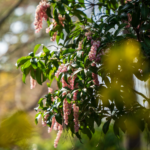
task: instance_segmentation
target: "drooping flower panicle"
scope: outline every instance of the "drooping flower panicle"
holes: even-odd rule
[[[73,111],[74,115],[73,113],[74,117],[74,128],[75,132],[78,132],[79,128],[78,117],[79,117],[78,112],[79,114],[79,107],[77,106],[75,105],[77,104],[73,104]]]
[[[94,73],[92,73],[93,81],[95,85],[99,86],[99,84],[98,75]],[[94,63],[92,63],[92,66],[96,66],[96,64]]]
[[[97,59],[97,55],[95,54],[97,54],[97,50],[100,45],[100,41],[94,41],[92,44],[90,51],[88,57],[89,55],[89,60],[92,61],[96,60]],[[99,56],[98,55],[98,57],[99,57]]]
[[[48,17],[46,13],[47,8],[51,7],[50,6],[50,4],[44,1],[41,1],[37,7],[36,10],[35,15],[35,19],[34,23],[35,27],[35,32],[38,33],[42,28],[42,23],[43,19],[46,20],[47,20]]]

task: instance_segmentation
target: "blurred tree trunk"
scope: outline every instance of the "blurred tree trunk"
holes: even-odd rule
[[[127,150],[141,150],[141,138],[140,133],[141,132],[137,131],[137,134],[133,135],[127,135]]]
[[[126,136],[127,140],[127,150],[141,150],[141,137],[140,132],[138,128],[138,126],[137,128],[135,123],[135,127],[133,123],[133,129],[134,130],[130,129],[128,129],[133,131],[131,131],[127,132],[127,138]],[[135,85],[136,80],[134,80],[133,76],[132,79],[131,78],[129,85],[130,83],[131,87],[133,87],[134,90],[135,88],[136,83]],[[136,92],[133,92],[132,99],[133,101],[137,101],[137,97],[135,93]]]

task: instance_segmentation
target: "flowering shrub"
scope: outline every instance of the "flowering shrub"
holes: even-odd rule
[[[95,122],[99,127],[101,124],[101,120],[105,118],[105,122],[103,126],[103,132],[107,133],[111,121],[113,120],[114,124],[114,133],[119,137],[119,129],[125,132],[128,130],[130,120],[136,122],[137,126],[143,131],[146,123],[150,130],[150,123],[149,119],[150,111],[139,103],[135,97],[135,93],[142,95],[147,102],[150,100],[133,88],[132,80],[133,74],[140,80],[147,80],[150,72],[149,64],[150,48],[149,40],[150,32],[150,0],[139,1],[133,0],[120,4],[117,0],[106,1],[108,0],[100,0],[96,3],[82,0],[77,1],[71,0],[61,0],[59,1],[51,0],[47,2],[43,1],[37,6],[35,18],[35,32],[39,32],[42,28],[42,18],[46,19],[48,25],[46,32],[51,37],[51,41],[57,41],[57,44],[61,47],[60,49],[52,50],[41,44],[37,44],[32,52],[28,56],[20,58],[17,62],[17,66],[20,67],[23,73],[23,83],[27,75],[30,74],[31,84],[31,89],[35,87],[36,83],[41,84],[44,82],[50,80],[47,84],[48,88],[48,94],[38,102],[39,106],[34,110],[38,111],[35,120],[37,124],[40,114],[43,119],[42,124],[48,126],[48,132],[51,132],[53,128],[58,131],[57,136],[54,142],[54,147],[57,147],[58,142],[62,133],[63,129],[69,130],[81,140],[81,133],[85,134],[91,139],[95,131],[94,124]],[[57,82],[58,89],[54,93],[50,87],[54,78]],[[91,18],[88,18],[84,11],[85,10],[92,7]],[[40,56],[35,55],[40,46],[42,46],[43,52]],[[95,6],[98,6],[99,12],[95,11]],[[138,62],[134,63],[133,59],[138,59]],[[78,20],[73,21],[73,16]],[[61,38],[64,43],[59,43]],[[103,9],[106,13],[100,13]],[[47,103],[43,103],[45,99]]]

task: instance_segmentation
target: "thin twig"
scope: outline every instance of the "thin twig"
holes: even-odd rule
[[[139,92],[134,89],[133,90],[134,92],[140,95],[149,102],[150,102],[150,99],[148,98],[143,94]]]

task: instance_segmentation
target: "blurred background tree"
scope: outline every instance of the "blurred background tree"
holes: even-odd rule
[[[27,0],[16,0],[12,1],[8,0],[1,0],[0,3],[0,99],[1,97],[0,104],[0,147],[6,147],[9,149],[17,149],[16,145],[21,146],[22,150],[25,143],[21,141],[33,136],[35,130],[40,129],[34,125],[34,119],[35,113],[34,109],[37,105],[37,103],[40,97],[47,93],[47,86],[38,86],[38,88],[30,91],[29,77],[27,83],[23,86],[21,79],[22,73],[16,69],[16,60],[23,55],[26,55],[33,50],[34,45],[40,41],[47,45],[51,41],[47,37],[44,30],[38,34],[34,35],[34,27],[33,22],[35,13],[35,9],[40,0],[35,0],[31,1]],[[48,130],[43,128],[39,131],[39,135],[41,138],[48,137],[46,130]],[[27,137],[23,135],[27,130],[31,126],[30,136]],[[25,113],[18,114],[20,110]],[[22,132],[22,135],[19,135],[19,132]],[[5,124],[7,126],[4,128]],[[34,131],[32,130],[34,126]],[[55,89],[55,85],[53,88]]]
[[[34,123],[34,118],[35,114],[34,110],[40,97],[47,93],[47,85],[39,86],[31,91],[29,88],[29,77],[27,78],[27,82],[24,86],[21,80],[21,72],[17,70],[15,64],[17,59],[24,55],[28,55],[28,53],[32,51],[34,46],[38,43],[42,43],[46,45],[50,44],[50,40],[46,34],[44,29],[39,34],[34,34],[34,28],[33,24],[35,9],[40,0],[35,0],[31,1],[27,0],[14,0],[13,2],[9,0],[1,0],[0,3],[0,99],[0,133],[2,133],[0,136],[0,149],[32,149],[36,150],[49,149],[53,149],[53,143],[55,136],[55,131],[51,136],[47,134],[47,128],[41,128],[41,125],[35,126]],[[71,135],[68,133],[64,133],[61,143],[58,147],[58,149],[80,149],[102,149],[106,150],[113,149],[119,150],[123,149],[122,143],[123,143],[122,138],[119,140],[117,139],[111,129],[105,137],[99,128],[93,138],[90,143],[86,138],[81,145],[77,139],[70,139]],[[143,145],[143,149],[147,148],[146,143],[142,137]],[[23,132],[20,133],[15,129],[18,129]],[[51,85],[56,90],[55,84]],[[66,145],[66,138],[69,141]],[[25,111],[20,114],[20,110]],[[145,93],[150,97],[149,96],[149,92]],[[147,86],[144,82],[143,86]],[[31,134],[25,135],[30,132]],[[16,134],[19,137],[15,137]],[[145,137],[148,138],[148,136]]]

